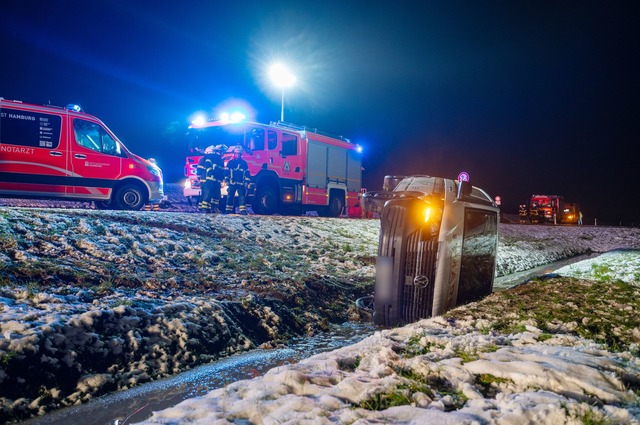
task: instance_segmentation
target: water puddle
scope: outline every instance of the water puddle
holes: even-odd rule
[[[223,387],[238,380],[247,379],[262,375],[272,368],[290,363],[296,363],[315,354],[354,344],[372,334],[375,330],[374,325],[367,323],[347,323],[335,327],[332,331],[312,337],[300,337],[291,341],[288,347],[280,349],[264,350],[259,349],[225,358],[215,362],[195,368],[172,377],[144,384],[132,389],[110,394],[90,401],[82,405],[62,409],[40,417],[30,419],[19,424],[28,425],[66,425],[70,424],[99,425],[119,425],[135,423],[149,418],[153,412],[174,406],[184,400],[190,398],[201,397],[214,389]]]
[[[516,286],[536,277],[551,273],[567,265],[575,263],[601,255],[601,253],[591,253],[565,259],[520,272],[515,273],[508,275],[495,278],[493,288],[494,291],[501,291]]]

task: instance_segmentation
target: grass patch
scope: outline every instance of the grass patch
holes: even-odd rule
[[[444,318],[461,319],[470,315],[477,319],[488,320],[491,331],[506,334],[525,331],[523,323],[532,322],[545,333],[538,338],[543,341],[549,339],[553,334],[562,333],[574,334],[603,344],[613,351],[627,350],[634,341],[633,331],[640,327],[640,315],[634,313],[640,310],[640,287],[619,281],[597,281],[563,277],[540,280],[532,280],[526,284],[505,291],[497,292],[479,302],[453,309],[445,314]],[[605,268],[601,268],[601,275],[605,277],[609,271]]]
[[[411,370],[403,369],[396,371],[398,375],[403,381],[385,393],[378,393],[356,405],[367,410],[374,410],[379,411],[396,406],[411,405],[415,404],[415,395],[419,393],[423,394],[432,400],[442,400],[445,406],[445,411],[451,411],[461,409],[465,404],[468,399],[445,378],[435,375],[423,376]]]
[[[495,398],[499,391],[499,384],[513,384],[513,380],[506,378],[501,378],[491,374],[481,374],[476,376],[475,381],[476,386],[483,396],[487,398]]]
[[[406,377],[404,382],[399,384],[385,393],[376,393],[371,397],[359,403],[357,407],[363,408],[367,410],[378,411],[384,410],[391,407],[397,406],[412,405],[414,402],[413,395],[417,393],[422,393],[432,399],[436,396],[434,392],[428,384],[422,381],[422,377],[417,376],[410,372],[404,371],[402,376]]]
[[[7,368],[11,362],[11,360],[16,356],[16,352],[11,351],[3,353],[0,357],[0,366]]]
[[[402,353],[404,356],[409,358],[427,354],[433,351],[433,348],[443,349],[446,346],[443,344],[437,344],[433,342],[428,341],[422,342],[422,339],[425,338],[425,334],[419,333],[421,334],[416,334],[410,337],[403,349]]]

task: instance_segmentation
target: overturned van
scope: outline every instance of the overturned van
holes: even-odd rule
[[[139,210],[143,205],[160,203],[163,198],[163,181],[161,169],[154,164],[130,152],[98,118],[84,113],[75,105],[70,105],[65,108],[60,107],[31,105],[16,101],[10,101],[0,98],[0,197],[56,198],[80,201],[94,201],[97,207],[130,210]]]
[[[366,211],[380,214],[381,228],[377,261],[373,320],[376,325],[387,326],[396,326],[441,314],[455,306],[478,300],[492,292],[497,252],[499,209],[488,194],[467,182],[428,176],[412,176],[406,177],[386,176],[383,191],[365,193],[362,200],[363,207]]]

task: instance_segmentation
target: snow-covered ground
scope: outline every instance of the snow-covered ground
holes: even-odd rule
[[[284,344],[290,335],[315,332],[329,321],[356,320],[354,298],[372,292],[379,223],[375,220],[331,219],[309,217],[206,216],[181,212],[190,208],[174,201],[171,212],[122,212],[70,209],[0,207],[0,420],[37,414],[184,370],[222,356],[256,347]],[[381,331],[358,344],[268,372],[264,377],[237,383],[155,414],[148,423],[303,423],[425,423],[640,423],[639,305],[640,257],[637,251],[618,251],[561,269],[558,276],[495,293],[484,300],[402,328]],[[497,275],[504,275],[580,254],[624,248],[640,250],[640,229],[583,226],[579,227],[500,224]]]
[[[458,308],[442,317],[424,320],[401,328],[381,331],[357,344],[307,359],[297,364],[274,368],[262,377],[238,382],[211,392],[205,397],[187,400],[174,407],[156,413],[143,424],[317,423],[378,424],[640,424],[640,320],[637,313],[640,282],[640,251],[617,251],[561,268],[556,274],[577,279],[530,282],[512,291],[496,293],[480,302]],[[555,293],[558,310],[575,310],[574,320],[565,322],[553,315],[552,306],[544,322],[526,314],[515,314],[508,304],[520,302],[525,310],[546,301],[540,291]],[[580,298],[569,294],[590,293],[593,286],[609,287],[595,303],[575,304]],[[579,336],[578,328],[603,325],[597,332],[613,333],[589,338]],[[610,337],[624,335],[625,346],[604,343]],[[612,316],[627,316],[622,326],[607,318]],[[496,326],[506,316],[511,319],[508,327]]]

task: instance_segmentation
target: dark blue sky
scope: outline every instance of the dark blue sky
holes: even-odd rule
[[[86,111],[101,118],[131,150],[142,155],[159,157],[168,181],[176,181],[182,173],[184,150],[175,134],[181,134],[195,110],[211,111],[235,98],[251,105],[261,123],[279,119],[280,93],[269,84],[265,74],[268,64],[276,59],[289,63],[300,83],[285,94],[285,120],[346,136],[364,146],[364,183],[370,189],[380,188],[384,174],[426,174],[455,178],[461,170],[468,171],[474,184],[503,199],[503,211],[511,213],[533,193],[558,194],[583,206],[586,222],[639,222],[637,145],[640,140],[640,10],[639,2],[491,1],[388,2],[378,1],[251,1],[231,2],[85,1],[3,0],[0,7],[0,96],[32,103],[80,103]]]

